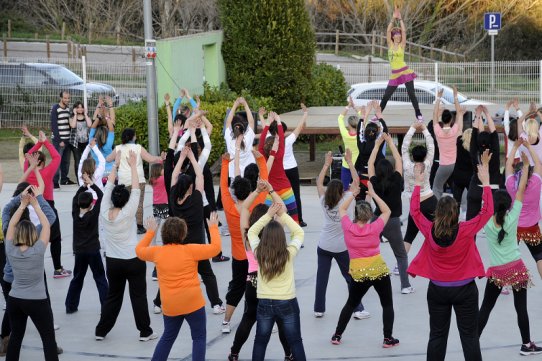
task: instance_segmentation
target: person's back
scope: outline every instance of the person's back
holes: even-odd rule
[[[79,195],[85,192],[92,196],[90,192],[86,192],[87,188],[84,186],[80,187],[73,199],[72,204],[73,236],[73,253],[86,252],[92,252],[100,249],[98,226],[100,212],[101,202],[103,194],[97,185],[93,184],[90,188],[94,191],[97,196],[96,202],[91,209],[82,213],[79,201]]]
[[[20,246],[15,246],[12,240],[6,240],[6,255],[9,260],[13,271],[14,279],[10,293],[10,296],[22,299],[43,299],[47,298],[45,289],[44,276],[44,256],[46,249],[44,242],[39,240],[32,246],[23,251]]]

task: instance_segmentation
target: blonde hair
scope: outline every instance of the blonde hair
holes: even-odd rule
[[[16,227],[13,242],[14,246],[25,246],[32,247],[36,243],[38,239],[38,235],[37,230],[33,223],[28,220],[20,220]]]
[[[539,126],[537,121],[533,118],[530,118],[525,121],[524,126],[525,131],[528,137],[534,137],[534,138],[538,137],[539,131]]]
[[[472,128],[469,128],[464,131],[462,135],[462,145],[465,150],[470,151],[470,145],[472,134]]]

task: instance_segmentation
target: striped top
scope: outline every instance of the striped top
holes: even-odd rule
[[[51,110],[51,122],[52,138],[56,141],[69,141],[70,138],[71,130],[69,123],[70,113],[70,107],[63,108],[58,104],[54,104]]]

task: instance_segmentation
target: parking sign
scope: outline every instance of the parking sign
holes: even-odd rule
[[[501,13],[485,13],[484,18],[484,29],[488,31],[497,31],[501,29]]]

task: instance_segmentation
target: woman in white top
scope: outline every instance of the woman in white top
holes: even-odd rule
[[[283,164],[286,175],[290,182],[294,195],[297,207],[299,224],[302,228],[308,226],[303,220],[300,193],[300,179],[298,165],[293,150],[293,145],[299,136],[304,127],[305,127],[308,114],[308,110],[304,104],[301,104],[301,108],[303,112],[303,116],[293,131],[285,137],[285,152],[283,160]],[[277,123],[274,122],[270,124],[268,137],[277,135]],[[262,128],[266,126],[266,122],[264,116],[265,108],[260,108],[259,113],[259,118],[262,124]],[[287,129],[287,124],[281,121],[284,132],[286,133]]]
[[[89,144],[87,145],[82,154],[78,169],[78,175],[79,185],[81,186],[85,183],[83,179],[83,174],[87,174],[100,189],[103,190],[103,186],[102,179],[105,169],[105,159],[103,155],[99,149],[96,144],[96,139],[93,137]],[[90,150],[97,156],[98,160],[99,160],[97,165],[93,157],[89,157]],[[98,199],[95,196],[94,199]]]
[[[411,126],[406,134],[401,147],[403,164],[404,190],[404,194],[410,198],[415,186],[415,167],[421,167],[424,172],[424,181],[421,187],[421,204],[420,202],[421,211],[427,219],[433,220],[436,206],[437,200],[430,186],[430,170],[432,166],[435,150],[433,138],[423,123],[414,122]],[[405,248],[408,253],[415,238],[419,231],[409,213],[407,229],[404,236]],[[413,135],[420,129],[425,137],[426,146],[418,145],[413,147],[410,154],[409,150]]]
[[[234,158],[236,151],[236,140],[240,134],[244,134],[244,139],[240,148],[239,158],[240,164],[241,176],[244,176],[244,170],[246,166],[252,163],[256,163],[252,151],[252,147],[255,136],[254,129],[254,119],[251,111],[245,99],[241,97],[236,99],[227,117],[225,127],[225,132],[224,136],[227,150],[232,160]],[[248,122],[248,127],[245,127],[243,119],[239,115],[235,115],[238,105],[242,105],[245,109]],[[231,162],[229,166],[229,176],[232,180],[235,176],[235,171],[233,162]]]
[[[116,158],[116,154],[120,152],[121,156],[118,171],[118,184],[123,184],[127,186],[129,191],[131,190],[131,172],[127,160],[130,150],[136,153],[136,165],[139,182],[138,186],[141,191],[136,215],[137,225],[137,234],[143,234],[147,232],[143,225],[143,207],[146,181],[143,168],[143,160],[150,163],[158,163],[162,162],[162,158],[159,156],[154,156],[148,153],[147,150],[140,145],[135,143],[136,139],[136,133],[134,128],[127,128],[123,130],[121,137],[121,145],[116,146],[113,152],[105,159],[109,162]]]
[[[506,138],[506,159],[511,155],[514,143],[518,138],[521,133],[518,133],[517,123],[519,118],[523,117],[523,114],[519,107],[519,103],[517,98],[516,98],[506,103],[505,108],[503,119],[503,124],[505,132]],[[511,119],[509,110],[512,105],[515,109],[516,115],[517,116]],[[520,152],[518,150],[513,156],[514,158],[519,160],[520,156]]]
[[[95,337],[97,341],[103,340],[113,327],[121,309],[126,282],[129,286],[129,292],[136,326],[140,333],[139,341],[146,341],[157,338],[150,326],[150,319],[147,300],[146,277],[146,263],[137,258],[135,251],[138,241],[136,224],[134,220],[141,191],[138,186],[139,178],[137,167],[138,158],[135,152],[130,151],[127,161],[131,175],[131,191],[124,184],[114,185],[121,159],[122,152],[118,152],[104,192],[100,216],[100,220],[103,225],[107,250],[106,263],[106,270],[109,286],[107,297],[102,307],[100,320],[95,331]]]
[[[337,179],[332,179],[324,188],[324,179],[328,172],[333,160],[331,152],[327,152],[324,165],[317,179],[317,189],[320,203],[324,217],[324,221],[318,242],[317,253],[317,270],[314,309],[314,314],[316,318],[320,318],[324,316],[326,303],[326,293],[332,261],[334,258],[339,268],[349,287],[353,280],[349,273],[350,258],[344,240],[344,233],[342,229],[339,213],[339,208],[346,198],[353,194],[349,191],[345,192],[342,181]],[[351,187],[359,187],[359,178],[355,169],[352,158],[352,153],[350,149],[346,149],[345,157],[344,158],[350,170],[353,181]],[[353,317],[357,319],[369,318],[370,314],[361,303],[354,310]],[[347,210],[349,217],[354,218],[354,213],[355,204],[353,201]]]

